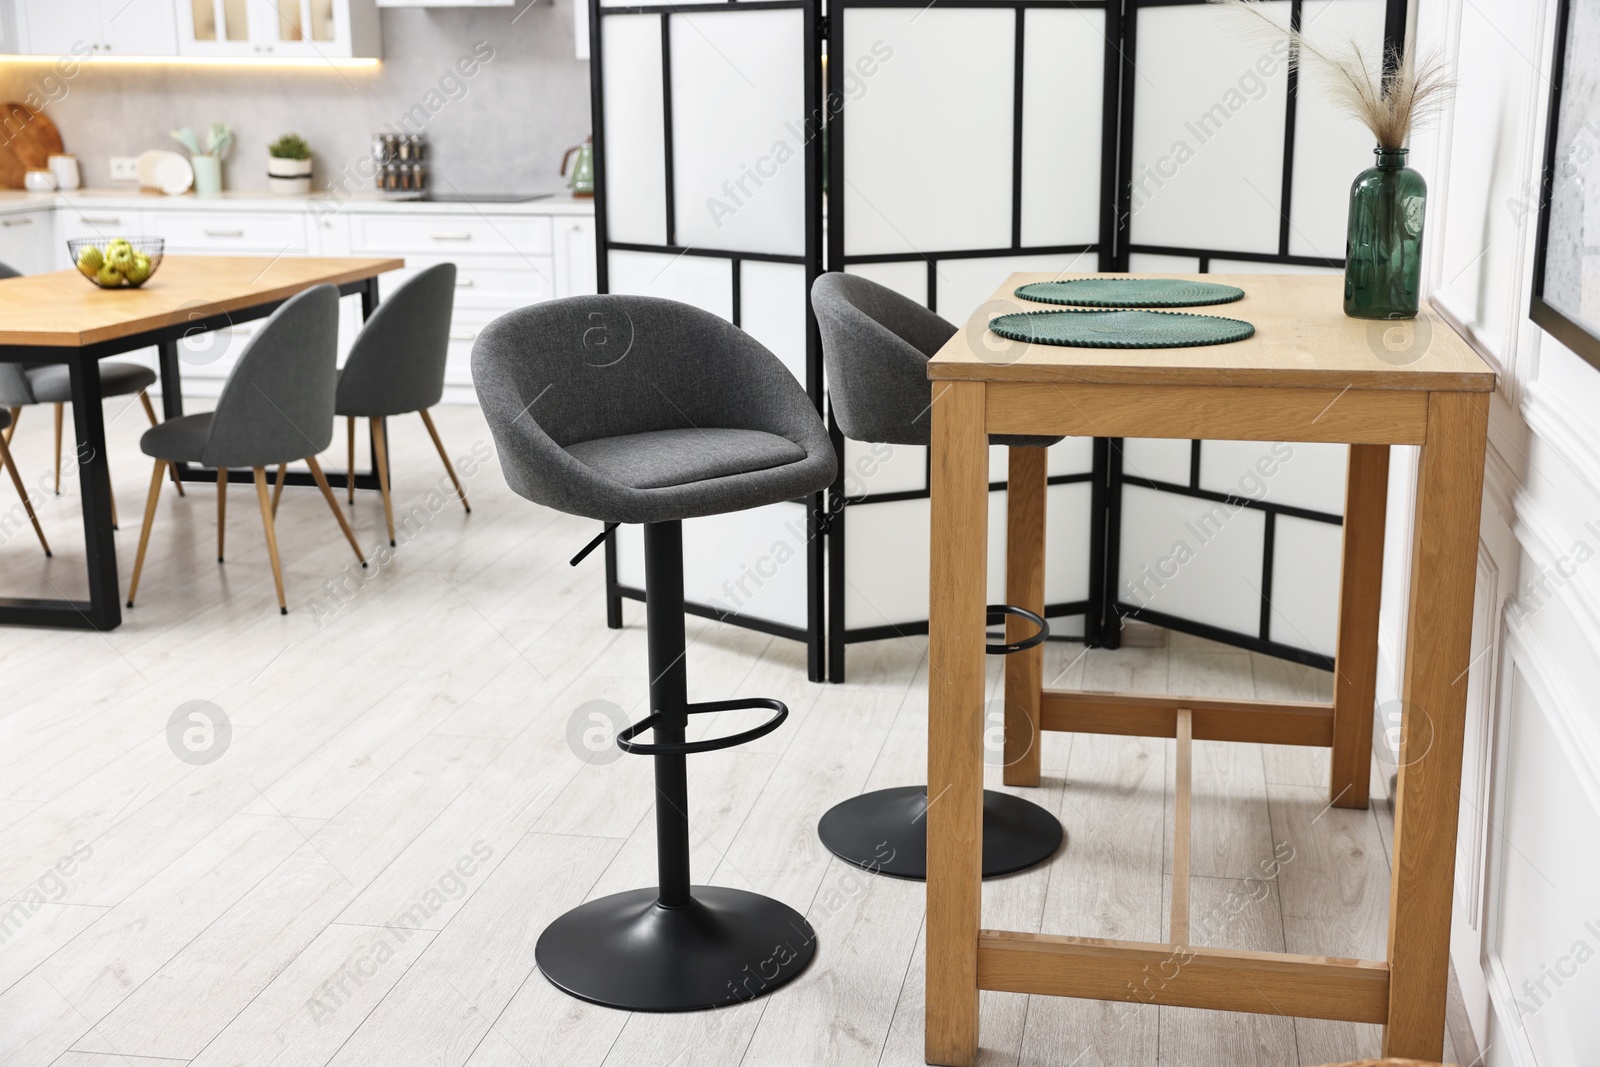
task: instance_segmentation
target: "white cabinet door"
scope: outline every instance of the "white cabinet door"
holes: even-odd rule
[[[100,52],[113,55],[140,56],[171,56],[177,54],[176,8],[172,0],[99,0]]]
[[[595,225],[593,217],[559,217],[555,219],[557,261],[556,295],[560,297],[594,294],[597,290]]]
[[[55,269],[55,261],[51,251],[54,243],[52,210],[46,209],[0,216],[0,262],[23,274],[43,273]]]
[[[24,54],[67,56],[81,53],[90,55],[100,40],[100,0],[17,0],[16,16],[18,25],[19,50]]]
[[[243,56],[262,55],[260,42],[252,37],[252,8],[258,6],[247,0],[177,0],[177,52],[181,55],[206,56]]]

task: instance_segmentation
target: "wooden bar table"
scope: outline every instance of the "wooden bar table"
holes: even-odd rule
[[[1053,276],[1015,273],[928,365],[933,390],[929,711],[930,715],[925,1050],[928,1064],[968,1067],[978,1054],[980,989],[1385,1024],[1385,1055],[1442,1060],[1457,811],[1487,415],[1495,375],[1447,325],[1425,308],[1416,335],[1430,340],[1405,353],[1392,352],[1383,342],[1390,325],[1345,317],[1341,278],[1315,275],[1176,276],[1238,285],[1244,300],[1191,311],[1248,320],[1256,335],[1234,344],[1172,349],[1085,349],[1006,342],[985,329],[993,308],[1050,309],[1012,296],[1018,286]],[[1345,443],[1350,446],[1334,700],[1329,704],[1187,699],[1043,689],[1039,658],[1015,657],[1006,674],[1007,784],[1038,784],[1038,762],[1009,757],[1038,749],[1039,729],[1177,738],[1182,776],[1191,739],[1331,747],[1330,803],[1364,808],[1368,799],[1388,445],[1419,445],[1387,958],[1343,959],[980,929],[988,438],[990,433]],[[1043,465],[1014,448],[1008,496],[1008,601],[1025,606],[1043,604]],[[1174,940],[1188,929],[1187,892],[1174,888]],[[1184,873],[1187,839],[1174,842],[1175,884]],[[1187,781],[1179,781],[1177,825],[1187,826]]]
[[[111,630],[120,624],[121,616],[98,361],[112,355],[157,346],[165,418],[183,415],[179,343],[190,336],[265,317],[295,294],[323,283],[337,286],[341,295],[360,294],[365,317],[377,304],[377,276],[405,265],[398,258],[223,257],[166,256],[153,277],[138,289],[100,290],[74,269],[0,281],[0,363],[65,363],[69,370],[82,504],[90,600],[0,598],[0,624],[49,626]],[[180,475],[187,480],[215,478],[179,463]],[[357,476],[357,486],[377,488],[376,475]]]

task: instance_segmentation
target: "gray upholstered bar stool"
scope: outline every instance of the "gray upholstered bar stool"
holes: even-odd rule
[[[811,297],[821,336],[833,415],[845,436],[862,442],[928,446],[931,434],[931,388],[926,363],[958,329],[924,306],[864,277],[828,272],[814,282]],[[818,825],[819,838],[838,857],[874,872],[910,879],[926,879],[926,786],[906,786],[873,791],[842,802],[825,813]],[[1060,847],[1065,835],[1059,821],[1042,807],[1003,792],[984,790],[983,873],[986,878],[1023,870],[1048,860]],[[1015,643],[986,646],[989,654],[1009,654],[1034,648],[1049,636],[1045,620],[1017,606],[991,605],[987,610],[991,626],[1012,614],[1034,623],[1038,631]],[[1017,448],[1045,448],[1062,438],[994,435],[990,443]]]
[[[776,900],[742,890],[690,884],[686,756],[744,743],[775,729],[788,714],[780,700],[744,699],[690,704],[687,698],[681,520],[755,508],[820,492],[833,478],[837,464],[825,428],[802,388],[775,356],[744,332],[708,312],[672,301],[633,296],[585,296],[537,304],[500,317],[482,331],[473,351],[473,377],[510,488],[534,502],[607,524],[644,524],[650,713],[617,736],[621,750],[655,758],[658,886],[606,896],[569,911],[546,928],[536,946],[536,963],[552,984],[581,999],[633,1011],[685,1011],[727,1006],[764,994],[798,976],[815,954],[814,932],[800,912]],[[728,736],[687,742],[688,715],[760,707],[775,713],[759,726]],[[655,730],[651,744],[634,739],[645,729]]]
[[[304,459],[357,558],[366,566],[360,547],[315,457],[332,443],[339,293],[333,285],[320,285],[297,294],[277,308],[250,340],[226,380],[214,411],[169,420],[143,434],[140,449],[156,460],[126,605],[133,607],[165,470],[174,463],[189,462],[218,471],[218,562],[222,563],[226,491],[229,468],[252,468],[281,615],[287,613],[274,519],[265,468]]]
[[[336,414],[346,418],[350,502],[354,502],[355,429],[357,417],[369,419],[389,543],[395,544],[385,417],[418,412],[466,511],[471,512],[467,497],[428,411],[442,397],[457,268],[447,262],[429,267],[407,281],[377,307],[358,335],[338,376]]]

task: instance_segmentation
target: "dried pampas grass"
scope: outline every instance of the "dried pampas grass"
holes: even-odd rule
[[[1291,46],[1289,63],[1314,68],[1325,79],[1331,100],[1370,129],[1380,148],[1403,149],[1412,130],[1438,117],[1445,109],[1456,87],[1442,53],[1436,50],[1417,58],[1391,53],[1388,57],[1392,74],[1385,74],[1384,55],[1363,48],[1352,38],[1333,48],[1320,47],[1295,30],[1274,20],[1262,10],[1258,0],[1209,0],[1213,4],[1233,10],[1239,14],[1242,35],[1273,41],[1288,40]]]

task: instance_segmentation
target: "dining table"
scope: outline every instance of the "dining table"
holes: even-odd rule
[[[1425,305],[1414,322],[1369,321],[1344,315],[1342,277],[1310,274],[1144,276],[1233,286],[1244,293],[1236,302],[1177,311],[1233,319],[1254,327],[1242,340],[1194,347],[1119,347],[1118,318],[1099,315],[1094,348],[1006,340],[994,330],[993,314],[1065,311],[1018,295],[1019,287],[1066,276],[1013,273],[931,360],[931,561],[925,1051],[928,1064],[969,1067],[978,1056],[981,990],[1381,1024],[1384,1055],[1426,1061],[1442,1060],[1458,813],[1488,414],[1496,374],[1441,317]],[[1046,688],[1039,657],[1011,657],[1004,682],[1006,785],[1037,786],[1042,730],[1171,739],[1175,760],[1169,940],[1161,943],[1088,937],[1068,931],[986,930],[981,922],[985,732],[985,650],[990,436],[995,434],[1143,438],[1332,443],[1349,446],[1332,701],[1297,702],[1144,695]],[[1393,444],[1418,448],[1412,509],[1387,950],[1379,960],[1192,944],[1189,902],[1192,745],[1196,740],[1329,748],[1329,807],[1369,805],[1389,461]],[[1046,467],[1030,449],[1013,449],[1007,488],[1006,601],[1032,611],[1043,610]]]
[[[151,346],[156,349],[164,418],[183,416],[182,347],[202,335],[266,317],[294,295],[319,285],[335,285],[341,295],[359,295],[364,319],[377,307],[379,275],[404,267],[403,259],[377,257],[223,256],[171,255],[162,259],[152,277],[139,287],[101,288],[74,269],[0,280],[0,362],[35,365],[57,363],[68,366],[85,543],[88,600],[8,597],[0,590],[0,624],[71,628],[110,631],[122,623],[114,524],[98,361]],[[377,472],[328,472],[333,485],[378,488]],[[175,465],[181,479],[214,481],[214,476],[183,463]],[[314,484],[306,472],[288,472],[290,484]],[[250,478],[249,471],[230,472],[230,481]]]

